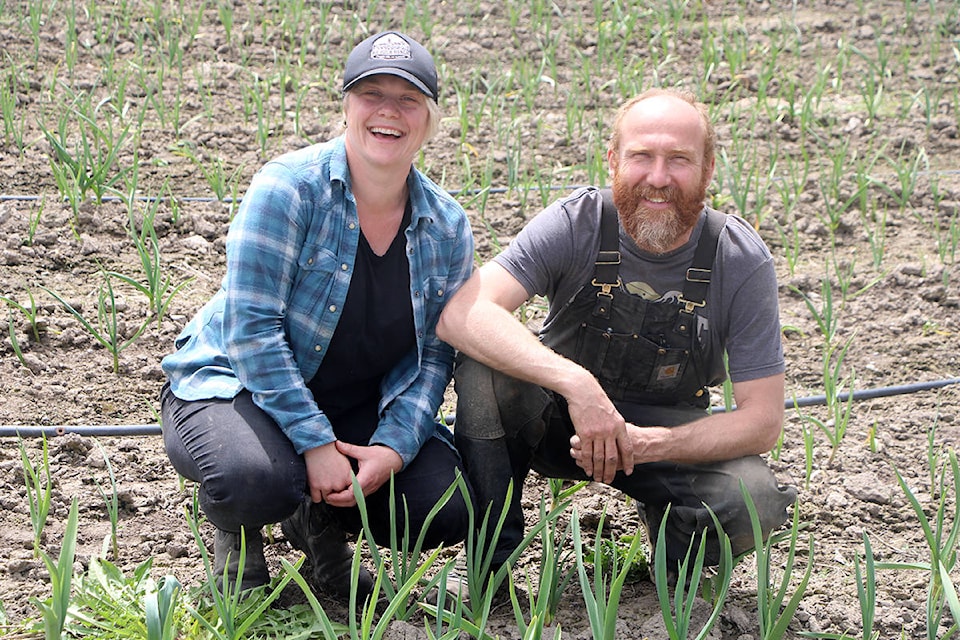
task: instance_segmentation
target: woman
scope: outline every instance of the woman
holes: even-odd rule
[[[439,125],[437,74],[432,57],[421,45],[402,33],[388,32],[364,40],[349,55],[343,75],[345,133],[338,138],[281,156],[265,165],[253,179],[227,235],[227,270],[220,289],[183,331],[162,364],[168,379],[161,396],[164,443],[177,472],[200,484],[200,505],[215,527],[214,570],[246,590],[269,582],[260,527],[279,520],[290,543],[307,554],[311,587],[343,599],[350,594],[352,552],[347,539],[362,530],[351,479],[354,473],[367,503],[372,533],[381,545],[389,542],[389,485],[393,474],[397,512],[407,509],[411,534],[419,534],[426,514],[455,479],[460,463],[446,430],[435,418],[452,370],[452,349],[436,337],[435,325],[444,302],[471,274],[473,241],[465,212],[451,197],[412,166],[413,159]],[[425,541],[429,547],[460,542],[467,532],[467,508],[458,491],[432,523]],[[358,578],[358,600],[372,591],[372,577],[365,568]],[[244,575],[237,576],[241,528],[246,536]]]

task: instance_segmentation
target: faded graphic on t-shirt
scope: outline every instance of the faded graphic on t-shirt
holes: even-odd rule
[[[681,296],[681,291],[672,290],[660,295],[648,282],[638,281],[632,281],[624,284],[623,288],[626,292],[640,297],[647,301],[657,304],[671,303],[676,304],[680,302]],[[709,327],[709,323],[708,319],[697,313],[697,338],[702,344],[705,338],[705,332]]]

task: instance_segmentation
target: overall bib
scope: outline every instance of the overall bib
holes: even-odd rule
[[[705,410],[710,402],[706,387],[722,382],[724,375],[721,354],[706,354],[697,335],[698,321],[696,311],[704,306],[719,235],[724,223],[723,214],[709,210],[692,265],[687,271],[683,294],[674,302],[654,302],[622,290],[618,270],[620,260],[618,218],[612,204],[607,205],[605,198],[601,227],[601,245],[592,282],[584,285],[541,335],[541,340],[555,351],[576,362],[594,374],[609,397],[615,404],[674,406]]]

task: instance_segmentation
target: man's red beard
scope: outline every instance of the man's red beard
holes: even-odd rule
[[[685,194],[673,187],[656,189],[642,185],[628,185],[617,175],[613,175],[613,198],[619,212],[621,223],[626,231],[641,249],[654,253],[661,254],[671,250],[679,239],[696,225],[705,200],[706,184],[696,191]],[[667,210],[653,210],[642,204],[646,200],[659,200],[671,203],[672,207]]]

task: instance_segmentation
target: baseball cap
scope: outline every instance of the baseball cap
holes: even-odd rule
[[[434,100],[438,101],[438,87],[437,72],[432,56],[422,45],[404,34],[392,30],[369,37],[356,46],[348,56],[344,70],[343,92],[347,91],[360,80],[373,75],[382,74],[391,74],[409,81],[422,92]]]

